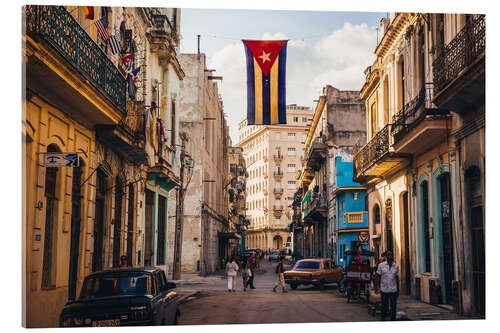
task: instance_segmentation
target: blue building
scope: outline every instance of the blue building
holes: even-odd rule
[[[344,256],[345,251],[356,249],[359,243],[364,249],[369,249],[368,239],[364,238],[368,236],[368,214],[365,208],[366,188],[353,181],[353,162],[344,162],[341,155],[335,158],[335,168],[336,172],[334,176],[336,179],[333,195],[334,207],[336,207],[337,224],[335,229],[337,248],[337,256],[336,260],[338,265],[346,267],[351,258],[348,256]]]

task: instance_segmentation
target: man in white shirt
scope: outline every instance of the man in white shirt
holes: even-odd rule
[[[396,320],[396,314],[397,298],[399,295],[399,281],[398,277],[399,269],[398,265],[393,261],[393,254],[389,249],[385,253],[386,260],[380,263],[376,272],[380,277],[380,286],[382,306],[382,320],[385,320],[389,304],[390,302],[390,320],[392,321]]]

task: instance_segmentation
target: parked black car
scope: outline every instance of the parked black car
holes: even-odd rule
[[[77,300],[68,302],[63,309],[60,316],[60,327],[97,326],[160,325],[176,324],[179,315],[178,304],[178,294],[172,290],[176,287],[175,283],[168,283],[164,271],[155,267],[144,267],[142,268],[126,268],[106,270],[88,275],[84,280],[80,295]]]

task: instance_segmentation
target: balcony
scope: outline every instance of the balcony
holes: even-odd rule
[[[274,192],[274,193],[277,197],[281,197],[284,191],[283,192],[283,188],[275,188],[273,192]]]
[[[283,175],[283,171],[279,170],[278,171],[274,171],[273,174],[275,179],[278,180],[282,179]]]
[[[328,214],[326,195],[317,192],[313,192],[309,191],[310,195],[305,197],[303,201],[303,218],[305,222],[312,222],[317,221],[321,222],[325,221]]]
[[[155,166],[148,168],[148,180],[154,178],[155,178],[157,185],[158,183],[165,188],[170,189],[181,184],[180,180],[175,173],[173,168],[175,160],[175,150],[165,143],[159,146],[159,150],[155,157]]]
[[[157,11],[153,9],[151,13],[151,17],[153,22],[153,27],[149,33],[148,36],[153,47],[156,49],[169,46],[174,47],[178,45],[179,39],[178,33],[172,23],[166,15],[161,14]]]
[[[353,180],[361,183],[365,183],[375,178],[383,178],[400,170],[408,165],[409,161],[409,155],[395,153],[390,144],[391,132],[390,134],[391,124],[388,124],[373,137],[359,152],[355,152],[354,161],[354,173]]]
[[[280,163],[283,159],[283,156],[280,151],[277,151],[277,153],[273,155],[273,157],[276,163]]]
[[[319,137],[315,138],[311,145],[309,149],[306,165],[315,171],[319,171],[325,160],[327,156],[328,152],[328,147],[326,144],[324,135]]]
[[[448,123],[449,115],[449,111],[436,108],[432,105],[432,96],[433,88],[432,83],[428,83],[413,100],[406,104],[402,110],[392,117],[392,135],[394,139],[394,153],[418,154],[429,147],[445,140],[448,134],[448,130],[452,125]]]
[[[464,27],[444,48],[433,62],[433,70],[435,90],[435,96],[433,102],[440,107],[462,114],[480,104],[484,105],[485,99],[485,15],[470,15],[471,19]]]
[[[25,6],[26,20],[26,59],[27,87],[39,92],[44,95],[53,97],[61,105],[66,105],[69,111],[77,118],[87,125],[105,124],[116,125],[126,112],[126,80],[119,70],[97,44],[63,6]]]
[[[273,207],[273,211],[274,215],[276,218],[280,218],[283,212],[283,208],[282,206],[278,206],[274,205]]]
[[[96,128],[97,137],[104,143],[123,156],[124,158],[133,163],[141,163],[146,161],[147,157],[145,149],[145,133],[146,131],[144,119],[144,114],[145,110],[143,102],[132,102],[127,103],[127,114],[120,121],[118,125],[97,125]]]

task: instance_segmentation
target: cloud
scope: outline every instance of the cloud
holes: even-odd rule
[[[356,25],[346,22],[342,28],[334,31],[313,42],[307,39],[301,40],[290,40],[288,44],[287,61],[287,104],[295,104],[314,107],[313,100],[317,99],[324,86],[328,84],[342,90],[356,90],[360,89],[364,81],[363,71],[367,66],[371,65],[375,58],[373,52],[376,46],[376,29],[365,24]],[[234,145],[238,142],[237,123],[246,116],[246,76],[245,51],[242,43],[233,43],[214,53],[208,60],[209,68],[216,69],[218,75],[223,75],[223,80],[219,87],[223,100],[232,139]],[[282,32],[267,32],[262,35],[261,39],[265,40],[288,39],[287,35]]]

